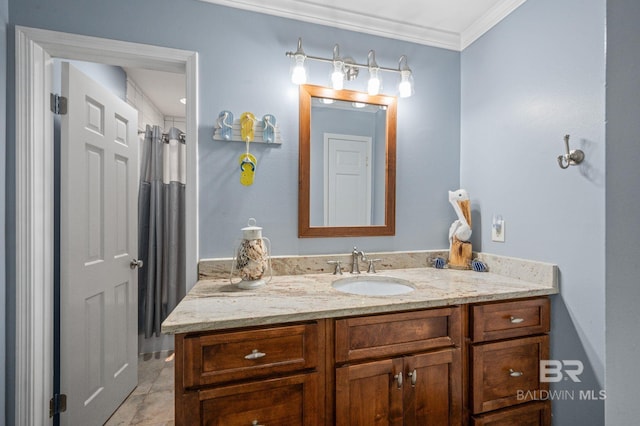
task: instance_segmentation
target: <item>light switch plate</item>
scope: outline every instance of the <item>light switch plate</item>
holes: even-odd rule
[[[505,224],[504,220],[500,220],[492,224],[492,228],[491,235],[492,241],[497,242],[505,242]]]

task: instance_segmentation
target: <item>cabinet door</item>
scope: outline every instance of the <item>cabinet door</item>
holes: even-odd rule
[[[430,426],[457,425],[461,424],[461,360],[460,349],[451,349],[411,356],[404,359],[406,381],[404,395],[404,426]]]
[[[401,426],[403,422],[403,367],[403,360],[399,358],[341,367],[336,369],[336,426]]]
[[[188,408],[190,418],[183,424],[188,425],[196,424],[211,426],[248,426],[252,425],[305,426],[321,426],[321,404],[322,399],[320,395],[318,372],[282,378],[266,380],[257,382],[203,390],[197,392],[198,398],[194,403],[199,405]]]

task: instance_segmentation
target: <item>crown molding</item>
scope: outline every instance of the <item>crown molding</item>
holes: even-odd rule
[[[462,51],[518,7],[527,0],[505,0],[500,2],[477,20],[461,33],[453,32],[431,27],[412,24],[370,14],[354,12],[343,8],[316,3],[291,0],[274,0],[266,4],[258,0],[198,0],[205,2],[255,12],[348,30],[435,47],[458,51]]]
[[[496,25],[503,19],[524,3],[527,1],[525,0],[510,0],[501,2],[489,10],[461,33],[461,45],[459,50],[463,50],[473,43],[484,34]]]

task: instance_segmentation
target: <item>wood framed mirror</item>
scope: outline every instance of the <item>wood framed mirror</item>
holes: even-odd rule
[[[320,237],[387,236],[395,235],[396,140],[397,97],[381,95],[371,96],[365,93],[347,90],[335,90],[324,87],[301,84],[299,96],[299,155],[298,234],[301,238]]]

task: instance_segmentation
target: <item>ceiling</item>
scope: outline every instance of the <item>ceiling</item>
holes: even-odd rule
[[[261,0],[200,0],[206,2],[309,22],[426,45],[461,51],[527,0],[272,0],[268,2]]]
[[[211,3],[309,22],[431,46],[460,51],[464,49],[527,0],[272,0],[268,2],[261,0],[199,0]],[[125,70],[165,116],[185,117],[185,106],[179,103],[179,99],[185,96],[185,75],[165,72],[127,68]]]
[[[184,74],[136,68],[127,68],[123,68],[126,73],[136,84],[159,110],[166,117],[186,117],[186,106],[180,102],[180,99],[185,97],[186,89],[186,79]]]

